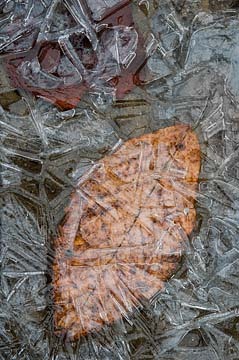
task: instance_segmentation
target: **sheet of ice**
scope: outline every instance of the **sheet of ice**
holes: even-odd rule
[[[0,275],[0,360],[72,360],[129,360],[133,359],[178,360],[239,360],[238,326],[239,286],[238,276],[239,256],[239,186],[238,45],[238,1],[193,0],[179,1],[151,1],[134,1],[134,18],[148,40],[148,59],[137,75],[137,86],[123,99],[114,102],[108,91],[98,91],[102,84],[96,75],[97,89],[88,92],[74,110],[61,111],[53,105],[21,89],[17,92],[8,81],[2,65],[0,73],[5,75],[0,87],[1,190],[0,195],[1,222]],[[126,315],[116,323],[75,343],[67,342],[53,334],[52,317],[54,310],[51,293],[51,266],[54,256],[52,240],[55,236],[71,194],[81,176],[87,172],[96,161],[126,140],[180,122],[191,125],[199,139],[202,152],[202,162],[197,200],[197,224],[185,251],[180,269],[159,293],[149,302],[145,301],[132,316]],[[64,27],[69,35],[77,22],[75,17],[68,24],[65,19],[58,29],[55,15],[60,18],[59,1],[14,1],[1,1],[0,46],[1,65],[7,53],[18,53],[31,46],[38,36],[59,38]],[[58,66],[61,76],[70,83],[78,76],[71,61],[64,54]],[[72,5],[84,7],[85,2],[64,0],[61,6],[69,11]],[[88,6],[96,6],[94,11],[99,11],[100,0]],[[114,30],[107,40],[113,46]],[[80,26],[85,27],[89,18],[85,17]],[[88,34],[94,34],[94,26],[89,28]],[[102,6],[106,9],[109,4],[105,2]],[[54,24],[47,21],[54,18]],[[112,60],[116,53],[112,50]]]

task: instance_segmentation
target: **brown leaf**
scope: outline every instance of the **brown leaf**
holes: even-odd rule
[[[97,163],[91,171],[79,183],[67,210],[64,222],[60,228],[60,235],[56,242],[56,254],[54,266],[55,325],[57,333],[64,333],[73,340],[92,331],[99,331],[104,324],[110,324],[140,305],[140,299],[149,299],[164,286],[164,282],[171,277],[178,265],[186,241],[194,226],[196,214],[194,205],[200,166],[200,149],[196,136],[188,126],[176,125],[127,141],[112,155],[107,156]]]

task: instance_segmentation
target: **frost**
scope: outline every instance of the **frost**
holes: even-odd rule
[[[38,0],[1,0],[0,5],[0,104],[1,187],[0,198],[1,217],[0,274],[0,359],[9,360],[79,360],[126,360],[130,359],[181,360],[191,359],[200,360],[239,360],[238,324],[239,272],[239,213],[238,56],[238,5],[237,1],[193,0],[128,1]],[[53,242],[74,188],[97,160],[119,148],[126,140],[181,122],[190,125],[200,141],[202,160],[197,197],[197,223],[189,239],[178,271],[150,301],[142,301],[132,314],[124,313],[123,318],[99,331],[72,343],[54,335],[53,327],[52,276],[51,268],[55,256]],[[27,88],[11,82],[6,62],[24,58],[21,64],[14,63],[14,69],[30,84]],[[32,57],[25,58],[26,53],[33,51],[37,43],[40,49]],[[55,106],[56,99],[73,105],[64,107]],[[133,17],[124,14],[129,3]],[[176,176],[174,167],[168,169]],[[80,87],[87,82],[87,90]]]

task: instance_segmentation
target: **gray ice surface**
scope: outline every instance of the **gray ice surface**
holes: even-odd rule
[[[134,0],[135,12],[146,23],[149,57],[140,74],[143,86],[136,87],[122,101],[116,101],[99,87],[97,91],[87,93],[75,110],[61,111],[54,106],[20,89],[15,102],[7,106],[2,94],[14,91],[1,75],[0,146],[2,186],[0,192],[1,215],[0,292],[0,360],[7,360],[226,360],[239,360],[239,125],[239,6],[235,1],[179,0]],[[178,271],[166,285],[165,290],[159,293],[129,320],[124,319],[99,333],[81,339],[76,343],[65,342],[53,334],[52,323],[53,310],[51,280],[51,265],[54,255],[52,243],[72,190],[78,179],[95,161],[111,151],[118,142],[171,125],[178,122],[190,124],[197,134],[201,145],[202,163],[197,201],[197,223]],[[59,17],[59,29],[52,23],[59,1],[37,0],[16,1],[0,0],[0,50],[3,60],[7,53],[23,51],[32,46],[34,37],[47,37],[51,27],[57,34],[69,25],[67,17]],[[95,27],[91,23],[81,0],[65,0],[63,5],[77,10],[74,21],[88,32],[90,40],[94,43]],[[98,20],[103,7],[115,6],[118,1],[90,1],[88,5]],[[120,61],[112,54],[113,71]],[[62,74],[65,68],[73,72],[66,60],[62,65]],[[121,63],[126,58],[122,52]]]

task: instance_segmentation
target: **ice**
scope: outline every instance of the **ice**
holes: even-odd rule
[[[87,0],[87,3],[89,7],[92,12],[92,15],[95,20],[100,20],[106,12],[110,10],[114,7],[123,6],[121,5],[125,3],[128,1],[122,0],[101,0],[97,1],[91,0]]]
[[[34,39],[36,38],[41,22],[42,22],[47,9],[50,3],[48,0],[44,1],[38,0],[17,1],[5,0],[0,3],[2,13],[0,27],[0,47],[1,51],[6,52],[18,52],[27,50],[32,47]]]
[[[194,0],[126,1],[78,0],[65,1],[34,0],[20,1],[0,0],[0,140],[1,178],[0,201],[1,231],[0,254],[0,359],[7,360],[99,360],[153,359],[158,360],[239,360],[238,326],[239,266],[239,158],[238,111],[239,107],[238,64],[238,1]],[[133,314],[124,313],[118,322],[73,343],[55,335],[53,329],[52,275],[51,268],[54,257],[53,240],[57,237],[58,226],[69,203],[71,193],[81,177],[89,171],[97,160],[110,153],[126,140],[180,122],[189,124],[196,133],[200,143],[202,160],[197,200],[197,222],[193,232],[187,241],[181,264],[175,274],[149,302],[143,300]],[[24,61],[14,67],[31,89],[12,83],[5,63],[23,57]],[[76,89],[87,83],[87,90],[77,95],[77,102],[65,109],[55,105],[57,97],[65,100],[65,87],[69,88],[67,102],[74,98]],[[127,21],[116,23],[114,13],[125,8],[129,2],[134,16]],[[126,88],[122,96],[117,96],[117,82],[120,78]],[[143,60],[138,65],[139,47],[144,53]],[[134,83],[127,85],[135,66]],[[30,50],[31,56],[24,58]]]
[[[90,15],[84,2],[76,0],[55,0],[49,6],[46,2],[34,3],[28,3],[22,10],[28,10],[24,24],[19,30],[15,29],[12,35],[9,26],[20,27],[19,21],[23,21],[22,17],[15,21],[14,14],[12,21],[7,23],[7,28],[0,29],[4,41],[0,49],[2,55],[11,52],[19,53],[17,57],[7,57],[6,66],[13,84],[38,94],[40,96],[65,108],[70,108],[78,103],[86,89],[90,90],[100,95],[105,92],[111,92],[111,97],[115,97],[115,89],[110,82],[118,81],[118,77],[122,77],[127,75],[128,68],[136,62],[138,68],[145,59],[143,37],[139,38],[137,30],[131,26],[133,22],[130,8],[128,3],[120,3],[120,9],[114,7],[113,16],[119,17],[115,19],[110,17],[107,21],[96,25]],[[123,17],[117,11],[123,11],[122,7],[126,9],[126,17],[122,21],[118,20]],[[62,99],[64,92],[68,93],[68,102]],[[16,4],[11,10],[15,14],[18,8]],[[107,9],[112,9],[112,3],[106,4]],[[118,91],[129,91],[122,86],[123,90]],[[139,60],[135,57],[140,54]],[[97,7],[101,4],[95,3]],[[128,88],[134,86],[129,84]],[[133,83],[133,79],[129,82]]]

